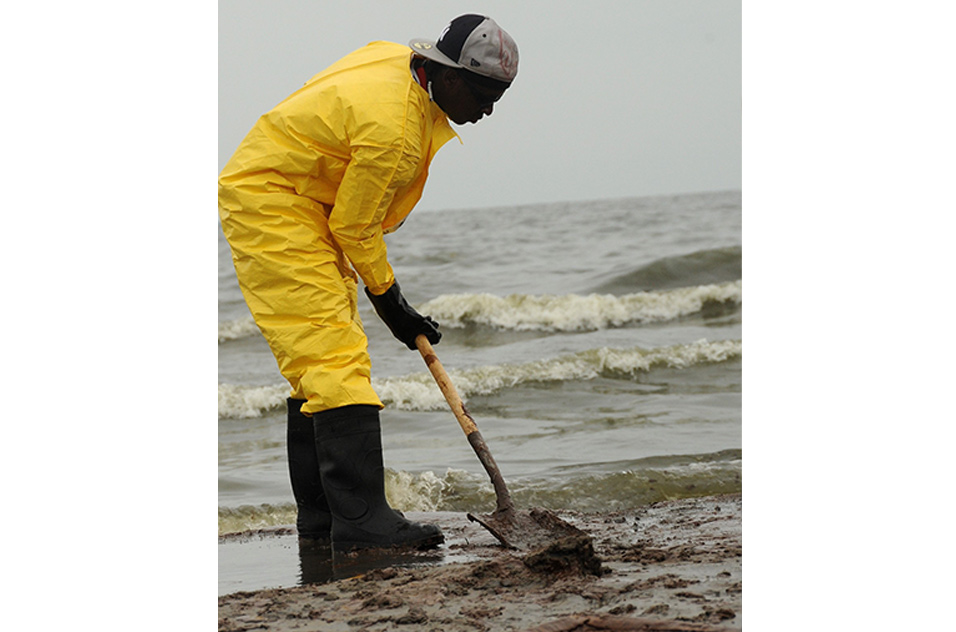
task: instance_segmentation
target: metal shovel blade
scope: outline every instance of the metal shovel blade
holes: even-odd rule
[[[504,546],[521,551],[529,551],[548,546],[557,540],[569,537],[590,537],[586,533],[563,520],[549,510],[538,508],[533,508],[526,511],[515,510],[497,511],[491,514],[466,514],[469,519],[480,524],[495,536]]]

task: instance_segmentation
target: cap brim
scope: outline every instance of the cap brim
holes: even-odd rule
[[[413,39],[408,44],[415,53],[440,64],[456,68],[463,68],[465,67],[448,57],[438,49],[434,40],[424,39]]]

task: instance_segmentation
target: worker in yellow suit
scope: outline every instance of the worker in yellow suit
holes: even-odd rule
[[[489,17],[470,14],[453,19],[438,40],[416,39],[405,45],[377,41],[353,52],[320,73],[258,120],[219,175],[220,222],[231,248],[238,281],[251,312],[292,389],[288,401],[288,453],[299,535],[340,550],[396,546],[424,548],[438,546],[444,538],[438,526],[412,522],[390,508],[385,498],[379,410],[384,406],[370,385],[371,364],[357,307],[359,278],[373,307],[398,340],[415,350],[414,337],[423,333],[434,345],[440,341],[438,324],[414,310],[405,300],[386,255],[384,235],[398,228],[420,199],[431,161],[440,147],[456,135],[448,120],[460,125],[492,115],[494,105],[517,75],[518,52],[514,40]]]

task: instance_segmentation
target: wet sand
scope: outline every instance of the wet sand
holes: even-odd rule
[[[219,605],[219,631],[366,631],[423,630],[440,632],[505,631],[564,632],[594,630],[742,630],[741,527],[741,497],[734,495],[663,502],[632,511],[596,514],[560,512],[562,518],[590,534],[600,568],[579,551],[564,555],[550,551],[514,553],[503,548],[486,530],[457,513],[408,514],[411,519],[435,522],[443,528],[447,541],[437,552],[332,556],[328,548],[300,548],[293,528],[220,537],[220,590]],[[282,558],[296,565],[282,577],[268,575],[268,568],[283,566]],[[242,582],[283,587],[229,592]]]

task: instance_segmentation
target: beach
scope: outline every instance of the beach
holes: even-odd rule
[[[219,236],[219,630],[529,630],[548,623],[575,630],[573,617],[592,617],[588,629],[625,629],[639,629],[635,620],[685,629],[741,629],[740,495],[742,484],[741,398],[742,372],[741,192],[719,192],[413,214],[404,230],[389,236],[389,255],[411,303],[441,323],[442,341],[435,349],[495,457],[518,508],[547,508],[590,534],[602,573],[553,566],[556,558],[547,554],[529,565],[528,552],[509,552],[465,513],[493,511],[496,500],[492,485],[420,357],[397,342],[364,300],[358,301],[373,361],[372,384],[386,406],[381,413],[386,495],[390,504],[414,520],[439,524],[447,539],[438,551],[415,555],[332,556],[327,549],[300,548],[294,529],[296,506],[290,489],[286,451],[286,398],[289,392],[237,286],[227,243]]]
[[[742,499],[738,493],[658,502],[638,508],[611,512],[555,512],[563,519],[589,534],[597,564],[578,551],[566,555],[504,549],[490,533],[458,512],[408,513],[411,519],[439,523],[447,539],[438,551],[413,554],[334,556],[304,547],[298,552],[302,567],[316,582],[284,587],[233,592],[219,596],[219,632],[269,631],[422,630],[440,632],[479,631],[688,630],[742,630]],[[219,536],[221,564],[223,547],[274,541],[298,542],[293,526]]]

